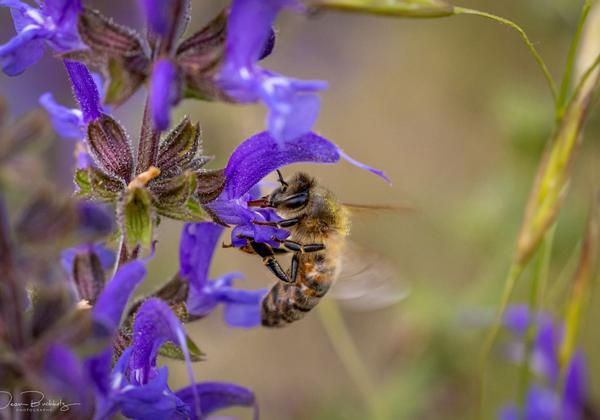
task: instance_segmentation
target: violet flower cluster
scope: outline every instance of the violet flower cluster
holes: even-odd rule
[[[265,223],[280,220],[276,212],[247,205],[259,196],[259,181],[280,167],[299,162],[334,164],[343,159],[386,180],[385,174],[349,157],[335,144],[311,131],[320,110],[318,91],[327,87],[326,82],[296,80],[264,68],[258,63],[273,52],[276,43],[273,25],[282,9],[303,13],[307,8],[297,0],[234,0],[202,29],[185,38],[191,14],[189,0],[139,0],[147,22],[144,36],[76,0],[40,0],[37,8],[17,0],[0,0],[0,5],[11,9],[16,35],[0,47],[2,70],[15,77],[36,64],[48,46],[56,57],[62,59],[79,107],[73,109],[56,102],[51,91],[39,97],[58,135],[75,141],[75,194],[60,205],[49,199],[33,201],[21,225],[11,226],[3,215],[1,228],[2,266],[7,291],[0,294],[2,313],[0,332],[3,353],[23,362],[10,364],[0,361],[0,374],[6,381],[41,388],[65,401],[59,410],[70,411],[77,418],[109,419],[117,414],[136,419],[204,418],[219,410],[234,406],[249,407],[258,418],[258,407],[253,391],[240,385],[216,382],[196,382],[191,365],[205,357],[186,332],[183,324],[209,316],[222,306],[226,325],[250,329],[261,324],[261,302],[268,289],[246,290],[236,287],[235,281],[244,278],[241,273],[228,273],[209,280],[210,262],[226,227],[230,228],[233,247],[243,248],[249,239],[277,247],[291,232]],[[185,98],[243,104],[261,102],[268,108],[266,130],[238,144],[224,168],[206,169],[212,158],[203,155],[199,124],[187,117],[172,126],[171,110]],[[147,275],[146,264],[161,247],[154,228],[165,217],[185,222],[181,235],[179,268],[169,281],[151,295],[133,300],[137,288]],[[10,238],[14,235],[41,243],[39,226],[57,226],[45,240],[54,240],[59,233],[79,241],[60,254],[62,272],[45,270],[60,257],[29,254]],[[136,151],[124,127],[110,114],[145,85],[149,89]],[[185,361],[190,385],[173,391],[168,384],[168,368],[159,364],[158,355]],[[27,285],[33,296],[18,280],[27,269],[36,280]],[[116,230],[120,239],[116,244],[110,236]]]
[[[564,373],[564,384],[560,381],[561,373],[560,349],[563,338],[563,326],[559,323],[554,321],[550,315],[545,313],[539,313],[533,317],[528,307],[524,306],[514,306],[507,311],[504,320],[504,325],[514,336],[516,340],[509,348],[508,354],[511,359],[520,364],[524,363],[525,345],[525,338],[530,322],[535,324],[536,332],[530,355],[530,365],[536,378],[528,388],[524,407],[518,407],[514,404],[507,404],[498,415],[500,420],[550,420],[554,419],[569,420],[583,420],[591,408],[589,404],[590,400],[586,363],[582,352],[577,350],[570,360],[565,360]]]

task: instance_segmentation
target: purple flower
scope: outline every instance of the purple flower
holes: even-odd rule
[[[236,289],[232,287],[234,280],[244,277],[241,273],[230,273],[213,280],[207,279],[211,260],[223,230],[222,226],[207,222],[206,223],[186,224],[182,233],[180,245],[180,274],[189,280],[190,285],[187,303],[187,310],[191,315],[204,316],[210,313],[220,304],[224,304],[224,319],[230,326],[248,328],[257,326],[261,323],[260,310],[260,304],[268,289],[263,289],[251,291]]]
[[[560,396],[556,394],[556,387],[558,383],[560,371],[559,348],[563,335],[562,326],[554,323],[548,314],[541,313],[536,316],[535,321],[538,325],[537,334],[535,338],[532,355],[532,368],[539,373],[543,381],[539,383],[533,383],[528,392],[524,409],[524,417],[519,417],[519,408],[514,405],[505,406],[501,411],[499,416],[501,420],[516,420],[520,418],[527,420],[550,420],[559,418],[563,420],[578,420],[583,418],[583,411],[588,400],[587,374],[583,354],[579,351],[569,360],[566,369],[566,377],[564,390]],[[523,341],[531,316],[529,309],[524,306],[516,306],[508,309],[504,319],[505,326]],[[524,361],[520,355],[520,362]]]
[[[54,129],[60,136],[70,139],[81,139],[86,137],[86,122],[82,110],[77,108],[68,108],[56,102],[52,93],[47,92],[40,96],[39,102],[45,109],[49,115],[52,124]],[[101,77],[97,74],[90,74],[96,88],[95,93],[90,87],[88,95],[91,97],[85,103],[98,104],[99,109],[107,113],[111,111],[101,104],[98,92],[103,92],[103,85]],[[83,69],[81,64],[70,64],[74,62],[69,62],[68,68],[73,68],[73,74],[78,72],[84,76],[72,79],[74,83],[87,83],[88,77],[86,73],[87,69]],[[77,95],[84,95],[80,88],[76,89],[82,93]]]
[[[245,245],[247,241],[239,236],[252,237],[258,242],[264,242],[276,247],[280,244],[271,238],[285,239],[290,233],[286,230],[264,225],[256,225],[254,221],[270,221],[275,220],[279,217],[271,211],[263,209],[249,208],[246,203],[256,197],[250,191],[260,180],[280,167],[294,163],[304,162],[323,163],[337,163],[342,158],[359,167],[367,170],[381,177],[389,183],[389,179],[381,171],[374,169],[351,158],[332,142],[313,133],[308,133],[282,144],[267,132],[262,132],[248,139],[238,146],[231,156],[225,169],[225,186],[220,196],[206,206],[225,223],[231,225],[235,225],[232,235],[232,245],[239,247]]]
[[[320,105],[319,98],[314,92],[327,88],[327,83],[323,81],[306,81],[288,78],[282,75],[261,68],[257,63],[269,49],[272,32],[272,25],[280,11],[287,6],[301,11],[303,8],[297,0],[233,0],[229,17],[225,59],[216,79],[223,90],[236,101],[246,103],[261,101],[269,108],[267,123],[268,130],[274,138],[281,142],[292,140],[310,131],[318,116]]]
[[[22,73],[30,66],[34,64],[43,56],[46,42],[54,51],[63,52],[84,47],[77,31],[77,16],[82,9],[80,0],[47,0],[41,3],[40,8],[35,8],[19,0],[0,0],[0,6],[10,7],[14,25],[17,32],[16,36],[6,43],[0,46],[0,60],[4,72],[11,77]]]
[[[137,312],[133,330],[133,343],[120,357],[110,375],[108,391],[99,402],[99,410],[95,418],[110,418],[119,411],[128,418],[145,419],[167,418],[172,419],[203,418],[217,410],[234,406],[254,406],[256,411],[254,396],[251,390],[232,384],[216,383],[195,384],[193,377],[185,333],[179,320],[165,303],[158,299],[152,298],[145,301]],[[182,350],[186,359],[191,385],[175,393],[168,387],[168,367],[158,367],[156,363],[159,349],[167,341],[177,344]]]

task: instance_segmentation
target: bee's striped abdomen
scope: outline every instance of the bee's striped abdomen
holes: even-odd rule
[[[268,295],[262,301],[262,325],[269,327],[280,327],[298,320],[317,305],[320,300],[328,291],[334,279],[336,268],[334,260],[326,257],[325,253],[316,253],[312,254],[301,254],[300,257],[298,274],[295,283],[277,282],[271,289]]]

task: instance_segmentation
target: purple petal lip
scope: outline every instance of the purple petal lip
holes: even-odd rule
[[[179,101],[179,97],[177,77],[177,70],[174,64],[169,59],[161,59],[154,64],[150,85],[150,104],[153,118],[156,128],[162,131],[167,129],[170,124],[170,117],[171,107]]]
[[[38,61],[44,53],[44,44],[46,43],[57,52],[64,52],[75,49],[80,49],[85,47],[81,40],[77,31],[77,16],[82,9],[80,0],[49,0],[42,4],[39,10],[17,0],[0,0],[0,6],[10,7],[14,25],[17,32],[16,36],[0,47],[0,60],[4,72],[10,76],[16,76]]]
[[[211,260],[223,230],[221,226],[209,222],[185,225],[180,242],[180,273],[190,281],[189,295],[186,303],[189,314],[203,316],[210,314],[220,303],[225,306],[224,314],[225,320],[230,326],[246,328],[251,328],[260,324],[260,303],[266,293],[265,289],[251,291],[236,289],[232,287],[234,280],[244,277],[241,273],[230,273],[213,280],[207,279]]]

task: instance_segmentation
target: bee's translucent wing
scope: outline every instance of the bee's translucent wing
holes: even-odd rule
[[[338,300],[343,306],[362,311],[374,310],[390,306],[406,298],[410,292],[408,284],[402,279],[393,263],[387,257],[358,245],[349,240],[346,245],[341,264],[341,271],[339,276],[328,295]]]

